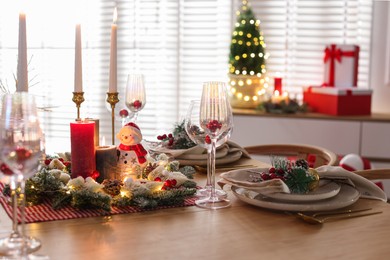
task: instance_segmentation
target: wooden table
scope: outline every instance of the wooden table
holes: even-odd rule
[[[293,216],[278,212],[251,206],[238,200],[229,192],[233,205],[229,208],[217,210],[206,210],[194,206],[112,216],[28,224],[27,229],[29,234],[40,239],[44,243],[38,254],[47,254],[54,260],[71,259],[182,259],[320,259],[390,259],[390,204],[374,200],[360,199],[353,207],[371,207],[384,213],[365,217],[329,222],[321,226],[307,224]],[[0,228],[10,230],[11,223],[9,218],[2,209],[0,215]],[[204,183],[205,175],[197,175],[197,180]]]

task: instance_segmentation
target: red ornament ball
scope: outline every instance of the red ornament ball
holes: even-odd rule
[[[345,169],[351,171],[364,170],[371,169],[371,163],[366,159],[356,154],[346,154],[340,161],[340,166]]]

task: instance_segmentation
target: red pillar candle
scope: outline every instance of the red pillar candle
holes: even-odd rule
[[[79,121],[70,123],[71,137],[71,163],[72,178],[76,177],[81,176],[85,178],[90,177],[96,169],[95,147],[94,140],[95,126],[95,122],[87,121]]]
[[[274,93],[277,89],[278,90],[280,95],[282,95],[282,78],[279,77],[275,77],[274,80]]]

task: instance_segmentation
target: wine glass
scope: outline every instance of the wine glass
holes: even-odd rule
[[[3,97],[2,108],[2,112],[0,120],[0,159],[9,167],[9,171],[3,171],[1,180],[4,181],[8,178],[11,189],[11,195],[13,211],[12,224],[12,232],[8,237],[0,239],[0,250],[1,254],[23,256],[39,249],[41,245],[40,241],[32,237],[26,236],[24,230],[24,220],[25,216],[24,207],[25,199],[24,194],[25,178],[31,177],[37,170],[44,157],[43,133],[39,124],[37,109],[34,98],[26,92],[18,92],[14,94],[8,94]],[[21,232],[18,226],[18,208],[20,209],[21,221]],[[18,192],[20,197],[20,207],[18,201]]]
[[[197,195],[204,197],[209,195],[211,191],[211,155],[210,157],[211,149],[211,141],[209,137],[201,127],[200,124],[199,114],[200,112],[200,100],[192,100],[188,109],[185,121],[185,129],[188,135],[193,142],[202,147],[206,149],[208,153],[207,156],[207,179],[205,187],[197,191]],[[231,127],[219,136],[216,145],[218,147],[225,143],[229,138],[231,134],[233,128]],[[215,189],[217,196],[221,197],[222,196],[226,197],[227,196],[226,192],[221,189]]]
[[[134,117],[133,121],[135,122],[137,118],[138,112],[144,108],[146,101],[146,95],[145,91],[144,78],[142,74],[129,74],[128,76],[126,90],[126,95],[125,102],[128,109],[134,113]]]
[[[115,120],[120,121],[122,126],[123,126],[127,123],[134,117],[134,113],[128,109],[126,104],[125,102],[125,98],[122,98],[121,96],[121,92],[119,92],[119,101],[115,106],[115,115],[114,113]],[[112,110],[110,103],[106,102],[106,107],[109,113],[111,114]]]
[[[208,152],[211,158],[210,160],[211,164],[210,168],[211,174],[211,193],[206,197],[195,201],[195,204],[200,207],[214,209],[224,208],[230,206],[230,201],[224,197],[218,197],[216,192],[215,177],[215,157],[218,138],[229,129],[233,127],[233,118],[232,111],[228,99],[225,82],[206,82],[203,86],[200,108],[200,126],[209,137],[211,142],[211,148]]]

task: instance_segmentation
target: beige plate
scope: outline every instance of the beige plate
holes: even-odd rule
[[[234,151],[236,152],[229,153],[224,157],[216,159],[216,165],[221,165],[231,163],[237,161],[241,158],[242,154],[242,152],[240,151]],[[180,158],[176,159],[180,162],[180,165],[189,165],[194,166],[192,165],[202,166],[206,166],[207,164],[207,159],[201,160],[188,160],[178,159]]]
[[[315,189],[305,194],[300,194],[278,193],[273,193],[265,195],[276,200],[286,201],[299,202],[312,201],[316,201],[330,198],[336,196],[339,192],[341,188],[340,184],[332,181],[324,180],[320,180],[319,186]]]
[[[317,201],[303,202],[285,202],[266,197],[256,192],[233,186],[232,187],[233,194],[239,199],[249,204],[260,207],[270,209],[286,211],[320,211],[333,210],[345,207],[351,205],[357,201],[360,197],[360,193],[353,187],[348,185],[342,184],[340,191],[337,195],[331,198]]]

